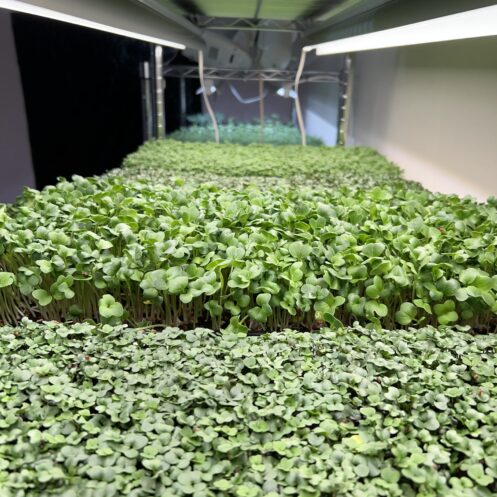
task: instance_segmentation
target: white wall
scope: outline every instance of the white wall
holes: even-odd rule
[[[492,195],[497,195],[497,37],[364,52],[356,55],[352,114],[349,129],[349,143],[372,146],[405,169],[407,178],[419,181],[431,190],[462,195],[471,195],[483,200]]]
[[[0,9],[0,202],[12,202],[21,193],[24,186],[34,186],[35,183],[31,160],[31,154],[21,81],[18,67],[14,39],[10,19],[10,15],[7,11]]]

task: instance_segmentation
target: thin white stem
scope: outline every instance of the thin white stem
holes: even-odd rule
[[[305,126],[300,103],[299,90],[299,86],[305,63],[306,55],[306,51],[302,50],[299,64],[298,69],[296,74],[295,85],[295,102],[297,119],[301,135],[301,140],[302,146],[306,146],[307,142]]]
[[[214,113],[208,97],[207,90],[205,83],[204,76],[204,58],[203,51],[199,49],[199,74],[202,91],[204,102],[211,119],[213,125],[215,136],[215,142],[218,143],[220,142],[219,134],[219,130],[215,115]]]

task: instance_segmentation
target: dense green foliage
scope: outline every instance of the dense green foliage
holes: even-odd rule
[[[496,262],[497,209],[492,203],[482,205],[468,199],[435,194],[400,183],[366,190],[356,188],[263,190],[252,187],[236,190],[206,185],[156,184],[112,178],[77,179],[62,182],[41,192],[28,190],[16,206],[0,212],[0,316],[3,322],[15,323],[23,315],[59,320],[66,317],[100,319],[112,322],[124,319],[132,323],[147,321],[186,326],[204,325],[216,329],[230,322],[242,323],[252,329],[313,328],[322,322],[350,324],[356,321],[391,328],[410,325],[467,323],[476,326],[491,324],[497,311],[495,297],[497,289]]]
[[[263,143],[277,145],[290,145],[288,144],[300,145],[301,141],[301,136],[299,130],[291,124],[285,124],[272,120],[267,120],[262,129],[259,123],[236,123],[232,121],[219,124],[220,140],[223,143],[231,143],[245,145],[256,143]],[[185,142],[214,142],[214,130],[211,124],[196,125],[181,128],[170,135],[172,139]],[[308,135],[307,139],[308,145],[322,145],[322,140]]]
[[[280,497],[490,497],[497,494],[497,335],[478,333],[495,330],[497,310],[497,201],[479,204],[470,199],[432,193],[403,179],[399,169],[372,150],[297,146],[188,144],[167,140],[150,142],[126,159],[125,167],[101,177],[64,180],[39,192],[28,188],[14,206],[0,205],[0,497],[49,497]]]
[[[380,332],[360,328],[307,334],[288,331],[262,337],[244,337],[231,332],[219,333],[199,329],[186,332],[174,328],[157,332],[85,325],[68,326],[52,322],[41,326],[24,320],[18,328],[0,328],[0,483],[2,496],[131,497],[192,495],[196,497],[276,497],[280,496],[391,497],[491,497],[497,493],[497,337],[493,335],[472,336],[462,331],[427,329]]]
[[[117,173],[128,178],[138,177],[159,179],[163,175],[163,182],[169,182],[170,178],[177,176],[185,178],[190,182],[202,183],[208,181],[216,183],[223,176],[229,179],[229,185],[236,187],[248,183],[249,178],[259,185],[278,185],[278,178],[285,178],[284,184],[298,185],[303,184],[325,187],[333,187],[345,185],[361,188],[367,188],[381,184],[392,184],[401,180],[401,172],[399,168],[388,161],[376,152],[367,148],[316,147],[256,145],[245,146],[228,144],[220,146],[212,143],[182,143],[172,140],[161,140],[146,143],[135,153],[128,156],[124,162],[124,170]]]

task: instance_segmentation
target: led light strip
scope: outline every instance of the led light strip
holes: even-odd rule
[[[160,38],[122,29],[81,18],[42,7],[36,6],[17,0],[0,0],[0,8],[4,8],[8,10],[35,15],[94,29],[110,33],[140,40],[154,44],[164,46],[175,48],[182,50],[186,48],[185,45]]]
[[[327,55],[379,49],[393,47],[406,46],[438,42],[483,37],[497,35],[497,5],[494,5],[420,22],[394,28],[304,47],[306,51],[316,50],[316,55]]]

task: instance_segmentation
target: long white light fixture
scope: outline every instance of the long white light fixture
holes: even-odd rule
[[[338,54],[394,47],[414,45],[497,35],[497,5],[495,5],[459,13],[394,28],[318,44],[304,47],[305,51],[316,50],[316,55],[325,55]]]
[[[0,8],[4,8],[12,11],[30,14],[94,29],[110,33],[140,40],[154,44],[183,50],[187,47],[182,44],[156,37],[140,33],[114,27],[108,25],[63,13],[50,9],[33,5],[17,0],[0,0]]]

